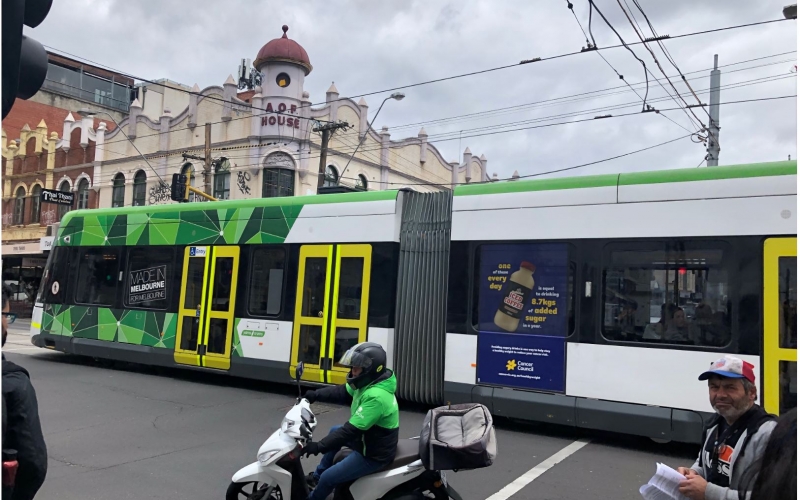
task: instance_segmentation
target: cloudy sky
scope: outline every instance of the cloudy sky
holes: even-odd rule
[[[243,57],[253,59],[262,45],[281,34],[281,24],[290,26],[288,35],[307,50],[314,68],[305,83],[313,102],[323,102],[328,85],[334,80],[341,96],[355,96],[429,80],[578,51],[587,44],[579,24],[588,32],[589,0],[573,0],[577,22],[563,0],[486,0],[379,2],[366,0],[297,2],[216,0],[56,0],[44,24],[25,33],[57,51],[63,51],[142,78],[165,79],[202,87],[221,85]],[[416,135],[423,121],[429,138],[449,161],[458,161],[464,148],[489,159],[489,172],[502,177],[542,173],[624,154],[685,136],[699,127],[696,118],[680,110],[641,114],[641,99],[619,79],[611,64],[643,98],[645,93],[643,65],[625,48],[586,53],[405,89],[406,100],[387,102],[374,126],[389,126],[393,139]],[[722,67],[722,102],[796,94],[796,24],[795,20],[676,39],[663,43],[704,104],[708,102],[709,70],[717,53]],[[720,109],[721,138],[720,164],[783,160],[797,157],[797,99],[792,99],[725,105]],[[638,0],[659,35],[674,35],[782,18],[782,8],[789,0],[670,0]],[[567,175],[673,168],[695,168],[705,156],[705,146],[687,137],[673,143],[611,161],[558,174]],[[641,44],[631,48],[651,72],[647,103],[658,109],[678,107],[654,78],[659,76],[664,87],[672,90],[652,56]],[[627,43],[639,39],[617,0],[596,0],[595,4]],[[595,10],[590,31],[599,47],[619,44],[619,39]],[[658,46],[649,44],[668,77],[678,73]],[[630,116],[547,127],[543,125],[629,112]],[[632,0],[621,0],[623,6],[630,6],[646,37],[653,35]],[[371,118],[388,92],[367,97]],[[670,79],[681,94],[689,92],[679,77]],[[699,108],[693,112],[706,125],[709,117]],[[533,126],[540,127],[487,135],[492,132]],[[690,93],[683,98],[691,105],[698,102]],[[473,116],[442,121],[468,113]]]

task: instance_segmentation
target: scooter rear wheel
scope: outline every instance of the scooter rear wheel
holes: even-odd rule
[[[227,490],[225,500],[282,500],[281,490],[276,487],[270,494],[268,498],[266,495],[267,487],[266,483],[251,482],[241,483],[231,482]]]

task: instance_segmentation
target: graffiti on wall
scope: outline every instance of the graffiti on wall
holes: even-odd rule
[[[250,194],[251,190],[248,184],[250,182],[251,178],[250,174],[245,171],[238,171],[237,174],[237,184],[239,189],[242,194]]]
[[[160,182],[154,186],[150,188],[148,201],[150,205],[159,204],[171,200],[171,189],[169,185],[163,182]]]

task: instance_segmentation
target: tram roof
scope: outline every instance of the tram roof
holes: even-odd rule
[[[207,202],[169,203],[156,205],[136,206],[74,210],[67,213],[62,220],[61,227],[65,226],[70,219],[75,217],[128,215],[135,214],[152,214],[217,210],[269,207],[280,207],[286,212],[299,212],[299,209],[306,205],[333,204],[357,202],[368,202],[396,200],[399,190],[384,190],[382,191],[373,191],[285,197],[261,198],[253,198]]]
[[[797,174],[797,160],[788,161],[768,162],[701,168],[688,168],[585,176],[519,180],[458,186],[454,192],[454,196],[463,196],[572,189],[683,182],[793,175]]]

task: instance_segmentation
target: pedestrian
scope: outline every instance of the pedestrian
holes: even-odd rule
[[[45,480],[47,469],[47,451],[41,428],[36,394],[31,382],[27,370],[6,359],[2,352],[2,392],[7,420],[3,442],[3,449],[16,449],[18,465],[11,500],[28,500],[33,499]],[[6,343],[8,332],[8,323],[15,319],[15,315],[10,314],[9,295],[4,287],[2,295],[2,347]]]
[[[696,462],[689,468],[679,467],[678,471],[687,478],[679,484],[680,493],[693,500],[739,500],[739,489],[747,489],[742,479],[746,470],[762,456],[772,431],[776,425],[775,418],[755,403],[757,395],[753,365],[734,356],[726,355],[711,364],[710,368],[699,376],[699,380],[708,380],[710,403],[717,415],[704,430],[704,441]]]
[[[744,475],[742,484],[749,486],[739,491],[739,500],[797,500],[797,442],[796,407],[779,417],[775,427],[765,448],[763,456],[748,468]],[[745,489],[753,491],[750,496],[745,496]]]

